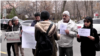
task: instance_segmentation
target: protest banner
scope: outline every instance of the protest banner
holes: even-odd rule
[[[34,27],[26,26],[22,26],[22,31],[23,29],[22,36],[22,48],[30,48],[35,49],[36,45],[35,36],[33,35],[35,35],[34,31],[35,33],[35,28]]]
[[[8,43],[19,42],[20,42],[20,31],[13,31],[11,32],[5,32],[5,36]]]

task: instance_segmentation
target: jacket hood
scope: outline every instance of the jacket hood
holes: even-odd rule
[[[34,26],[40,30],[38,31],[45,32],[46,33],[51,23],[50,21],[43,21],[39,22]],[[53,30],[54,31],[56,26],[54,25],[52,25],[51,29],[50,29],[48,34],[50,35],[53,34]]]

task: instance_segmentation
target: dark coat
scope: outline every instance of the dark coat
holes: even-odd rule
[[[35,24],[39,21],[34,20],[31,25],[31,26],[35,26]]]

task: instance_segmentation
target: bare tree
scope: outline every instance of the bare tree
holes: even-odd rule
[[[66,1],[63,1],[63,5],[62,12],[64,11],[66,3]]]

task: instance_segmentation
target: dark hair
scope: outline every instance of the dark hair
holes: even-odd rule
[[[89,27],[89,28],[93,28],[93,21],[92,17],[87,16],[85,19],[86,20],[90,21],[91,23]],[[84,26],[85,28],[85,25]]]
[[[36,16],[40,16],[40,14],[41,13],[37,12],[33,15],[36,17]]]
[[[9,20],[7,26],[7,30],[10,29],[12,29],[12,26],[9,25],[10,21],[12,24],[12,20]]]
[[[12,24],[12,20],[9,20],[8,22],[8,26],[11,21]]]
[[[41,14],[41,20],[45,20],[49,19],[50,15],[48,11],[42,11]]]

